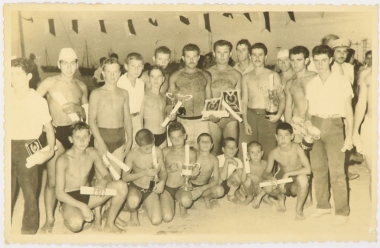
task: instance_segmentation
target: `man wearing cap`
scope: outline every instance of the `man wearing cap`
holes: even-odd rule
[[[281,71],[281,73],[279,75],[281,80],[281,84],[284,88],[286,86],[286,82],[290,79],[294,77],[295,73],[292,68],[291,65],[289,57],[289,50],[287,49],[282,49],[278,51],[277,58],[277,64]]]
[[[331,67],[331,71],[345,76],[349,79],[350,83],[353,84],[354,80],[354,69],[352,64],[348,63],[345,62],[346,59],[348,54],[348,49],[349,49],[351,45],[351,41],[348,39],[344,38],[340,38],[332,42],[330,47],[334,50],[334,56],[333,54],[334,62]]]
[[[72,144],[68,138],[70,135],[70,126],[81,119],[86,120],[88,105],[88,93],[87,86],[82,82],[73,77],[75,72],[78,67],[78,60],[75,51],[71,48],[62,48],[59,54],[59,58],[57,64],[61,70],[61,74],[51,77],[46,78],[37,88],[37,92],[43,96],[47,96],[48,105],[56,133],[57,145],[58,149],[55,153],[54,157],[47,163],[47,179],[45,191],[45,198],[46,220],[44,225],[41,229],[42,233],[51,232],[54,225],[54,209],[56,201],[55,190],[55,164],[57,157],[64,153],[67,149],[71,148]]]

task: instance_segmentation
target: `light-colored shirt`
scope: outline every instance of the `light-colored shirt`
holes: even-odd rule
[[[306,90],[306,97],[309,102],[309,111],[310,115],[328,116],[339,115],[342,117],[345,117],[345,110],[344,106],[346,98],[350,96],[353,97],[353,92],[350,83],[346,77],[342,75],[332,72],[331,74],[324,83],[322,81],[318,75],[313,78],[308,84]]]
[[[224,154],[222,154],[218,156],[217,157],[219,161],[219,167],[223,167],[226,159]],[[238,158],[234,158],[237,162],[238,163],[238,167],[236,168],[243,168],[243,164],[241,160]]]
[[[238,63],[236,63],[236,64],[233,68],[240,72],[242,75],[246,74],[251,71],[255,69],[254,68],[253,63],[250,63],[248,67],[247,68],[246,67],[244,71],[240,70]]]
[[[332,66],[331,67],[331,71],[336,73],[339,74],[343,75],[347,77],[351,84],[352,85],[354,81],[354,69],[353,65],[349,63],[345,63],[341,64],[334,62]]]
[[[6,103],[10,105],[10,116],[9,120],[11,124],[10,136],[12,140],[25,140],[36,139],[40,136],[42,132],[43,126],[52,120],[49,111],[47,101],[39,94],[33,89],[30,89],[27,95],[22,99],[18,99],[12,89],[12,93],[9,96],[9,102]]]
[[[132,114],[140,112],[141,107],[144,96],[144,82],[139,78],[136,79],[136,82],[134,88],[132,85],[126,74],[123,74],[119,79],[117,83],[117,86],[129,92],[129,98],[130,114]]]

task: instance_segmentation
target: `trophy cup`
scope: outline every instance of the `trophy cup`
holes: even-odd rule
[[[186,191],[190,191],[194,188],[193,187],[191,183],[192,171],[195,165],[196,166],[200,169],[200,163],[190,164],[189,159],[189,145],[185,145],[185,162],[186,163],[182,164],[182,168],[181,175],[184,176],[185,180],[185,185],[184,183],[183,190]]]
[[[300,143],[300,147],[306,151],[311,151],[314,143],[314,140],[319,140],[320,138],[320,131],[317,127],[313,126],[312,125],[310,121],[306,121],[304,124],[303,128],[305,129],[305,132],[302,132],[303,138],[301,142]]]
[[[260,89],[264,96],[265,102],[266,111],[266,115],[276,115],[278,111],[279,100],[279,95],[283,90],[283,86],[280,85],[274,86],[274,78],[273,74],[269,74],[269,87],[264,86],[259,88]]]
[[[183,107],[181,107],[182,103],[185,101],[189,100],[194,96],[190,95],[185,95],[181,93],[176,92],[174,93],[166,93],[166,95],[171,101],[172,105],[175,105],[172,110],[171,109],[170,115],[175,114],[182,115],[186,115],[186,109]],[[161,124],[164,128],[168,124],[170,120],[169,117],[166,117],[166,118],[162,124]]]
[[[155,149],[155,145],[153,145],[152,148],[152,162],[153,160],[151,168],[153,169],[157,169],[159,168],[159,164],[157,160],[156,150]],[[157,174],[156,173],[155,177],[150,180],[149,190],[153,191],[154,187],[155,187],[156,183],[160,182],[159,181]]]

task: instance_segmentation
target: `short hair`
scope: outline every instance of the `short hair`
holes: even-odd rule
[[[318,45],[320,46],[315,46],[312,51],[313,58],[316,55],[326,54],[330,59],[333,55],[334,51],[329,46],[325,45]]]
[[[29,59],[33,61],[33,60],[37,59],[36,58],[35,54],[31,53],[30,52]]]
[[[210,138],[212,145],[213,143],[213,139],[211,135],[207,133],[202,133],[198,136],[197,141],[198,145],[199,143],[201,138],[204,137],[209,137]]]
[[[31,73],[33,69],[33,65],[31,61],[25,58],[18,58],[11,60],[11,67],[19,67],[27,74]]]
[[[356,51],[354,49],[350,48],[347,50],[347,56],[345,62],[349,62],[351,58],[355,55]]]
[[[294,55],[303,53],[301,54],[303,54],[305,59],[308,58],[309,58],[310,53],[308,49],[306,47],[302,46],[296,46],[292,48],[289,51],[289,58],[292,54]]]
[[[251,51],[251,46],[250,42],[246,39],[242,39],[238,41],[236,45],[236,50],[238,46],[241,45],[246,45],[248,49],[248,51]]]
[[[261,143],[260,143],[257,141],[252,141],[248,144],[247,149],[248,150],[252,147],[256,147],[254,146],[259,147],[260,147],[261,152],[263,150],[262,147]]]
[[[154,134],[149,130],[144,128],[145,129],[141,129],[136,133],[135,138],[135,140],[137,144],[137,145],[142,146],[153,144],[155,140]]]
[[[372,56],[372,50],[370,50],[365,53],[365,57],[367,57],[370,53]]]
[[[119,70],[121,66],[116,58],[109,57],[111,58],[106,58],[103,63],[102,65],[102,69],[104,72],[104,70],[106,66],[106,65],[110,65],[115,64],[119,65]]]
[[[114,58],[116,58],[118,61],[119,57],[118,54],[114,53],[111,53],[109,56],[109,57]]]
[[[101,66],[102,66],[104,62],[107,58],[105,57],[101,57],[99,61],[100,65]],[[110,57],[111,59],[111,56]]]
[[[268,50],[266,46],[264,45],[266,44],[260,43],[256,43],[251,46],[250,54],[251,54],[253,49],[263,49],[264,53],[264,55],[267,55]]]
[[[132,60],[134,60],[141,61],[143,64],[144,62],[144,60],[142,55],[138,53],[134,52],[133,53],[129,53],[126,58],[125,61],[126,65],[127,64]]]
[[[192,43],[185,45],[182,50],[182,56],[185,56],[185,52],[190,51],[195,51],[199,54],[197,55],[200,55],[200,48],[195,44],[190,44]]]
[[[339,36],[338,36],[334,34],[329,34],[325,36],[321,39],[321,44],[323,45],[327,45],[328,42],[332,39],[337,40],[335,39],[339,39]]]
[[[232,141],[233,143],[234,141],[237,147],[237,142],[235,138],[229,137],[228,137],[224,139],[223,142],[222,147],[225,147],[227,143],[228,142]]]
[[[86,123],[82,121],[80,121],[75,123],[70,126],[70,136],[73,136],[75,132],[84,130],[88,130],[89,134],[91,134],[90,126]]]
[[[213,51],[215,52],[217,46],[227,46],[229,49],[231,53],[233,46],[231,43],[231,42],[224,40],[219,40],[215,42],[213,46]]]
[[[150,76],[151,72],[151,71],[156,70],[162,71],[161,72],[163,77],[164,75],[165,77],[165,73],[161,66],[155,65],[154,65],[150,67],[148,71],[148,76]]]
[[[276,128],[276,134],[277,134],[279,130],[284,130],[289,131],[290,134],[293,134],[293,130],[292,126],[288,123],[286,122],[282,122],[278,124]]]
[[[168,127],[168,134],[169,134],[175,131],[180,131],[185,134],[186,134],[186,131],[184,127],[180,122],[174,121],[175,122],[171,122]]]
[[[159,46],[161,47],[156,48],[155,53],[154,53],[156,57],[158,53],[168,54],[171,55],[171,51],[168,47],[164,46]]]

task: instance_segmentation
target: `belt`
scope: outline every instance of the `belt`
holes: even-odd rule
[[[248,108],[247,107],[248,110],[258,115],[262,114],[265,115],[265,109],[261,109],[255,108],[256,109]]]
[[[134,117],[139,115],[141,113],[138,112],[130,114],[131,117]]]
[[[334,115],[315,115],[313,116],[325,119],[341,118],[342,118],[340,115],[336,114]]]

